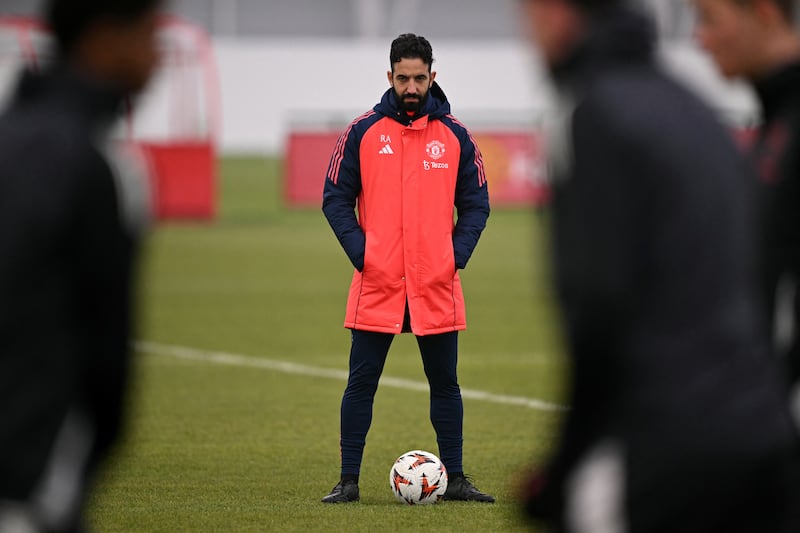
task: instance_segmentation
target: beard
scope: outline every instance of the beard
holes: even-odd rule
[[[416,113],[420,111],[427,97],[427,93],[424,95],[417,94],[413,95],[396,95],[401,107],[402,111]]]

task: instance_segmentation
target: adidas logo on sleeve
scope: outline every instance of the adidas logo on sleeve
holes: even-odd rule
[[[386,144],[378,153],[381,154],[385,154],[390,155],[394,154],[394,152],[390,144]]]

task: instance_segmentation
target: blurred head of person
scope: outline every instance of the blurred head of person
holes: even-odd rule
[[[158,64],[157,21],[163,0],[48,0],[45,14],[47,23],[53,35],[60,59],[75,68],[103,82],[114,86],[124,93],[136,93],[144,87]]]
[[[426,38],[410,33],[399,35],[392,43],[390,50],[390,64],[391,70],[387,72],[388,80],[402,109],[410,113],[416,113],[421,109],[427,97],[437,73],[431,70],[434,59],[431,45]]]
[[[520,0],[522,22],[528,38],[536,45],[542,58],[548,66],[553,67],[562,63],[582,41],[587,30],[588,18],[592,13],[625,3],[625,0]]]
[[[800,40],[794,30],[792,21],[795,14],[794,0],[692,0],[697,10],[696,36],[702,46],[712,57],[723,75],[729,78],[739,77],[756,80],[767,75],[784,64],[800,58]]]

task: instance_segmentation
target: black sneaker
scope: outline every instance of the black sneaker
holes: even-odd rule
[[[470,479],[465,476],[454,478],[449,480],[447,489],[443,497],[444,500],[455,501],[474,501],[490,503],[494,503],[496,499],[492,496],[479,491],[472,483]]]
[[[341,481],[334,487],[330,493],[320,501],[324,503],[343,503],[359,501],[359,491],[358,484],[352,480],[344,480],[346,481]]]

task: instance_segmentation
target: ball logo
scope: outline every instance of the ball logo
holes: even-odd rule
[[[445,151],[445,145],[441,142],[437,140],[434,140],[426,145],[426,151],[429,157],[435,160],[440,159],[444,155]]]

